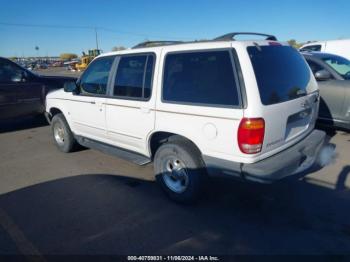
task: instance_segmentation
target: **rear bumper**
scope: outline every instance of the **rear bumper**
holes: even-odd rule
[[[220,159],[207,156],[203,156],[209,175],[215,176],[219,175],[234,176],[253,181],[263,183],[270,183],[288,176],[300,173],[306,170],[314,165],[323,146],[326,135],[325,132],[318,130],[314,130],[300,142],[277,154],[255,163],[251,164],[239,163]]]

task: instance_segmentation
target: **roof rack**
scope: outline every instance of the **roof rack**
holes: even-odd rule
[[[181,41],[146,41],[141,43],[140,43],[131,48],[133,49],[140,48],[150,47],[159,46],[170,45],[184,43]]]
[[[213,39],[214,40],[210,40],[190,41],[189,42],[183,41],[167,41],[169,40],[163,41],[148,41],[142,42],[132,47],[132,49],[143,48],[159,46],[171,45],[189,43],[205,42],[220,41],[229,41],[236,40],[233,38],[237,35],[252,35],[265,36],[266,38],[265,37],[266,40],[277,41],[277,38],[273,35],[259,33],[247,32],[232,32],[234,33],[229,33]]]
[[[236,40],[233,38],[237,35],[252,35],[265,36],[266,38],[265,40],[277,41],[277,38],[273,35],[259,33],[247,32],[233,32],[221,36],[214,39],[215,41],[226,40]]]

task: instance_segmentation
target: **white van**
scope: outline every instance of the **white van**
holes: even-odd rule
[[[164,190],[172,199],[183,202],[190,201],[197,196],[206,175],[226,175],[254,181],[268,183],[303,171],[312,166],[317,158],[325,138],[325,133],[314,128],[318,113],[319,95],[317,83],[305,60],[298,51],[286,44],[278,42],[274,36],[265,35],[265,40],[235,41],[234,36],[239,33],[231,33],[211,41],[186,43],[170,42],[145,42],[131,49],[101,55],[94,59],[77,82],[48,95],[46,101],[47,116],[51,124],[54,141],[62,152],[71,152],[76,142],[85,146],[113,154],[141,165],[153,161],[156,178]]]
[[[346,58],[350,60],[350,39],[345,39],[343,40],[334,40],[326,41],[314,42],[303,45],[300,49],[300,51],[318,51],[325,52],[341,56]]]

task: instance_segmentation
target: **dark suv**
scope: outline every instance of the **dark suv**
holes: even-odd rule
[[[44,112],[45,108],[44,104],[46,95],[49,91],[58,89],[63,87],[63,84],[68,81],[75,81],[75,78],[67,77],[61,77],[39,76],[23,68],[10,60],[0,57],[0,119],[10,118],[28,115],[40,114]]]

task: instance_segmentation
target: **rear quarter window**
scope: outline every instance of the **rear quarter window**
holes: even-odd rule
[[[247,48],[253,67],[259,90],[261,100],[264,105],[269,105],[283,102],[291,100],[307,94],[307,90],[306,89],[310,80],[310,70],[305,60],[297,50],[289,46],[252,46]]]
[[[218,50],[214,51],[202,51],[192,52],[170,53],[166,56],[163,79],[163,90],[162,97],[163,101],[177,103],[191,104],[207,106],[214,106],[233,107],[238,106],[240,102],[236,80],[230,50]]]
[[[321,45],[310,45],[312,46],[307,46],[302,48],[301,51],[321,51]]]

